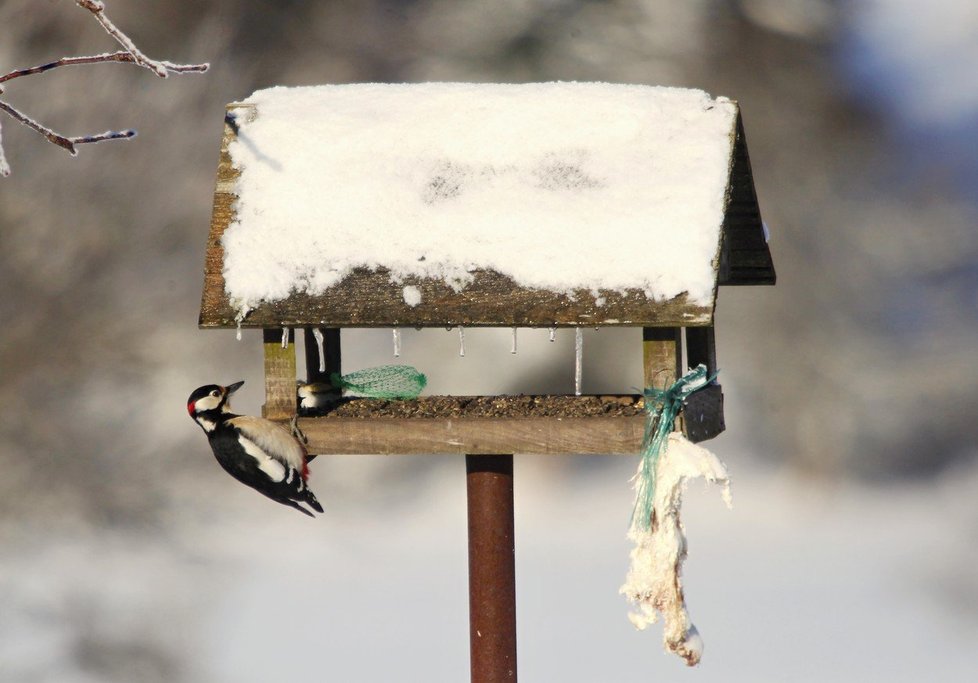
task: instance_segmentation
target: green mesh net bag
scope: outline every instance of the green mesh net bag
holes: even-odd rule
[[[342,390],[348,395],[384,399],[415,399],[428,383],[425,375],[412,366],[402,365],[386,365],[377,367],[363,369],[344,375],[333,373],[330,378],[333,386]]]

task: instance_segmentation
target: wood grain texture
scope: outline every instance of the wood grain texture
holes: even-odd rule
[[[288,299],[260,304],[251,311],[242,323],[243,327],[292,326],[374,327],[406,327],[487,326],[522,327],[703,325],[712,322],[712,308],[690,304],[684,295],[665,302],[651,302],[638,290],[625,292],[599,291],[606,301],[599,307],[593,293],[582,290],[571,296],[551,291],[521,288],[509,277],[487,270],[474,271],[472,282],[458,293],[440,280],[412,278],[393,283],[386,269],[359,269],[321,296],[294,292]],[[200,319],[201,327],[236,327],[235,313],[223,290],[223,278],[216,271],[207,273],[205,287],[211,293],[206,296]],[[412,307],[403,302],[403,287],[412,284],[422,293],[422,303]],[[208,267],[218,267],[220,256],[208,256]]]
[[[643,364],[645,387],[650,388],[662,389],[670,387],[682,373],[681,332],[679,328],[644,328],[643,333]]]
[[[286,348],[282,348],[282,330],[264,330],[263,336],[265,391],[265,402],[262,408],[262,415],[268,419],[287,420],[297,413],[296,378],[296,357],[294,339],[294,331],[290,330],[288,334],[289,342]]]
[[[201,327],[212,326],[205,323],[218,310],[230,310],[232,324],[222,327],[236,327],[237,323],[231,310],[225,292],[225,281],[223,275],[224,252],[221,240],[225,230],[235,216],[234,203],[237,197],[234,191],[240,171],[233,166],[228,149],[229,143],[235,139],[237,126],[236,117],[253,117],[256,113],[254,107],[230,104],[227,109],[218,166],[216,183],[212,209],[212,216],[206,249],[204,269],[205,273],[199,321]]]
[[[765,235],[754,183],[742,119],[738,111],[727,193],[719,262],[718,285],[775,285],[776,277],[773,261]]]
[[[644,430],[644,415],[626,417],[555,418],[551,417],[517,418],[454,418],[450,419],[402,418],[299,418],[298,425],[308,439],[308,452],[318,454],[486,454],[511,453],[559,455],[570,454],[636,454],[639,450]]]

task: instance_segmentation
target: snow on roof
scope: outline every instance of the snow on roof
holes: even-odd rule
[[[336,85],[258,90],[242,104],[254,106],[254,116],[237,117],[237,139],[228,146],[232,162],[238,170],[236,216],[223,235],[225,291],[242,316],[257,303],[285,299],[294,291],[320,295],[359,267],[390,269],[391,278],[436,278],[462,290],[476,269],[492,270],[511,277],[519,286],[559,292],[640,289],[652,300],[670,299],[686,292],[691,303],[712,305],[716,282],[715,270],[737,117],[736,103],[697,90],[597,83],[491,84],[428,83]]]

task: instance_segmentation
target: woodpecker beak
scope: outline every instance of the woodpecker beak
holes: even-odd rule
[[[231,384],[225,387],[226,395],[229,396],[239,389],[244,383],[244,380]]]

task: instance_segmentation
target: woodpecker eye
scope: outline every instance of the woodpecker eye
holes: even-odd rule
[[[220,394],[218,390],[213,390],[210,394],[211,396],[216,398],[220,396]]]

